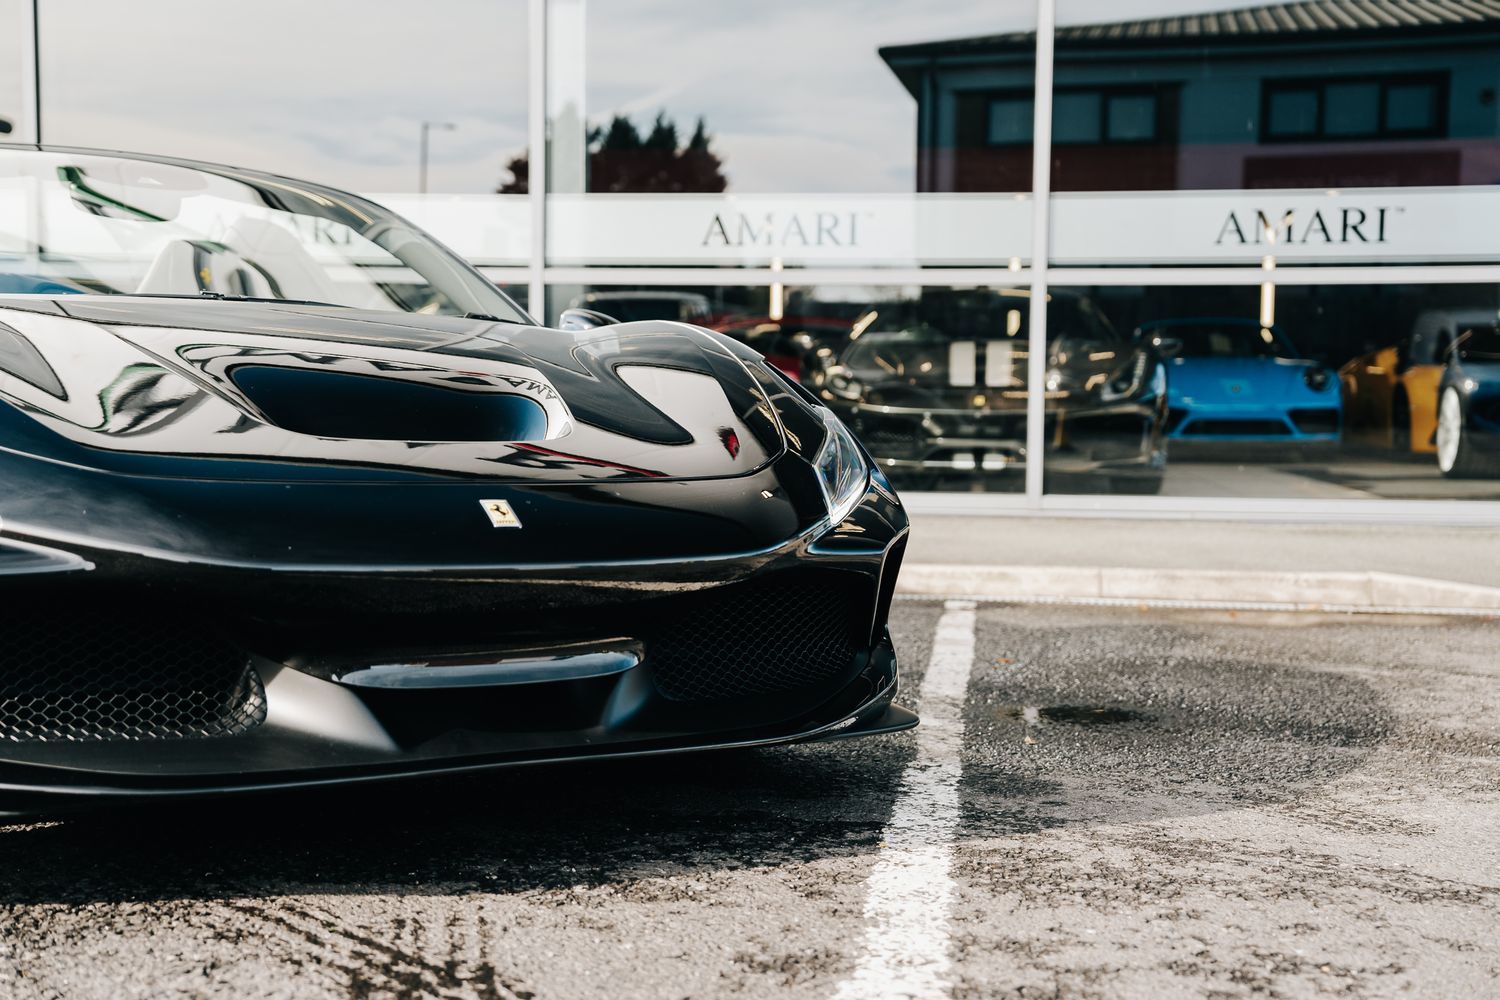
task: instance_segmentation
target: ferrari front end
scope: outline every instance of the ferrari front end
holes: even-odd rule
[[[34,255],[25,265],[89,291],[0,298],[0,813],[27,814],[115,798],[150,799],[350,782],[550,761],[772,744],[901,730],[917,720],[895,704],[896,661],[886,624],[908,526],[900,501],[839,420],[753,352],[709,330],[643,321],[574,332],[542,328],[445,250],[377,206],[334,190],[222,167],[44,150],[0,159],[61,193],[46,205],[76,226],[68,253]],[[350,229],[352,256],[324,269],[325,245],[298,241],[336,225]]]

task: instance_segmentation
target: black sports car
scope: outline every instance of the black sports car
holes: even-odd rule
[[[901,502],[834,415],[751,351],[721,335],[679,323],[637,322],[598,328],[598,315],[568,316],[570,331],[541,328],[484,278],[412,225],[356,195],[268,174],[171,160],[60,149],[0,150],[0,270],[54,283],[45,294],[0,296],[0,810],[21,813],[110,796],[154,797],[347,781],[528,762],[786,742],[907,729],[916,717],[893,703],[897,664],[885,624],[908,527]]]
[[[919,302],[876,307],[873,322],[856,328],[836,362],[813,375],[812,389],[850,424],[881,467],[896,481],[933,486],[948,481],[1009,480],[1018,487],[1027,462],[1026,443],[1029,295],[1026,289],[929,290]],[[1057,290],[1049,295],[1045,396],[1048,489],[1150,494],[1159,492],[1165,468],[1166,372],[1151,342],[1121,336],[1087,297]]]
[[[1463,327],[1449,351],[1439,388],[1436,451],[1440,472],[1448,478],[1500,478],[1500,313],[1492,322]]]

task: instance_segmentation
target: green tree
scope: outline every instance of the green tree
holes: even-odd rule
[[[645,137],[628,117],[616,114],[606,125],[590,128],[588,136],[588,190],[594,192],[667,193],[721,193],[727,186],[722,160],[711,148],[712,138],[702,117],[698,118],[693,132],[685,145],[681,143],[676,122],[663,111],[658,113]],[[498,187],[498,193],[526,193],[529,189],[529,161],[525,152],[511,158],[505,166],[512,176]]]

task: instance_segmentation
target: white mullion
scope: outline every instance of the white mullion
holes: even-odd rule
[[[1409,284],[1500,283],[1500,265],[1384,265],[1302,266],[1279,264],[1270,279],[1277,285]],[[1257,265],[1227,267],[1137,268],[1053,268],[1048,271],[1049,283],[1061,286],[1080,286],[1259,285],[1267,280],[1267,273]]]
[[[705,286],[766,286],[778,283],[790,285],[868,285],[875,286],[908,285],[939,287],[958,285],[1014,285],[1028,283],[1028,271],[1003,268],[829,268],[814,267],[776,270],[768,267],[746,268],[664,267],[650,266],[606,266],[592,267],[550,266],[544,269],[547,283],[601,285],[626,284]]]
[[[21,98],[20,105],[25,111],[28,128],[20,129],[6,141],[41,144],[42,138],[41,115],[39,29],[39,12],[36,0],[24,0],[20,5],[20,56]]]
[[[547,323],[545,257],[546,250],[547,106],[547,21],[549,0],[528,0],[528,41],[529,51],[528,76],[528,197],[531,219],[531,257],[528,270],[528,311],[543,324]]]
[[[1433,524],[1451,527],[1492,528],[1500,524],[1500,502],[1481,500],[1399,500],[1373,497],[1353,499],[1333,498],[1171,496],[1062,495],[1048,494],[1039,509],[1049,517],[1252,521],[1294,523],[1348,523]],[[914,491],[903,494],[903,501],[914,513],[968,516],[1035,516],[1038,510],[1018,494]]]
[[[1055,0],[1037,0],[1032,178],[1033,233],[1031,251],[1031,288],[1028,341],[1025,494],[1028,505],[1040,508],[1044,491],[1045,432],[1045,383],[1048,262],[1050,243],[1050,185],[1052,98],[1054,55]]]
[[[845,285],[945,287],[957,285],[1031,285],[1035,269],[981,268],[800,268],[796,269],[629,266],[576,267],[554,266],[543,269],[546,283],[617,285],[634,284],[705,286],[765,286],[779,282],[794,285]],[[1418,284],[1500,284],[1500,265],[1363,265],[1343,267],[1277,267],[1273,280],[1277,285]],[[1046,268],[1047,285],[1062,287],[1114,286],[1169,286],[1258,285],[1266,280],[1266,272],[1258,266],[1212,268]],[[480,265],[485,273],[502,272],[509,278],[531,273],[528,266]]]

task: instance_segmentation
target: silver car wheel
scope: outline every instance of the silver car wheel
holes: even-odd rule
[[[1461,401],[1456,390],[1450,387],[1444,391],[1440,404],[1436,440],[1438,463],[1441,471],[1445,473],[1452,471],[1457,459],[1463,431],[1463,418]]]

